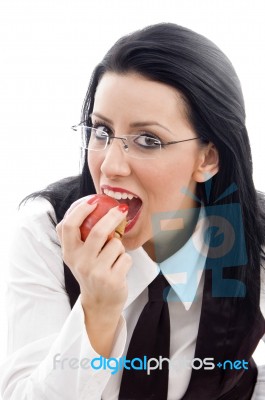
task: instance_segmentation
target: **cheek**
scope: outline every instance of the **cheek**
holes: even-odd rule
[[[87,161],[88,167],[94,183],[95,187],[98,189],[99,180],[100,174],[100,170],[102,161],[101,161],[100,157],[94,155],[93,152],[89,152],[87,159]]]
[[[153,179],[153,183],[160,187],[164,187],[164,191],[167,192],[170,190],[176,191],[182,185],[189,182],[192,176],[193,170],[192,166],[187,163],[183,162],[176,161],[174,162],[169,162],[161,167],[158,171],[154,172],[154,169],[152,172]]]
[[[152,173],[153,179],[146,179],[146,185],[147,191],[152,192],[154,196],[151,196],[150,201],[155,202],[154,207],[165,211],[166,210],[178,209],[179,207],[188,208],[191,198],[187,199],[188,195],[184,194],[188,192],[194,193],[196,188],[196,182],[192,179],[193,167],[189,163],[177,161],[173,163],[169,163],[158,171]]]

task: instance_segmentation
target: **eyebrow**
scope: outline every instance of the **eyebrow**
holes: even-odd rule
[[[155,121],[138,121],[140,122],[135,122],[130,124],[129,126],[133,128],[148,126],[152,125],[153,126],[158,126],[164,129],[171,134],[174,134],[168,128],[161,124]],[[90,117],[94,116],[98,117],[107,122],[113,126],[113,121],[99,113],[95,112],[91,113]]]

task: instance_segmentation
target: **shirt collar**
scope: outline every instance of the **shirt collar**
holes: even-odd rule
[[[196,293],[204,270],[208,251],[208,247],[204,240],[208,222],[205,217],[205,211],[203,207],[200,212],[197,224],[193,234],[183,247],[170,257],[159,264],[155,263],[147,254],[142,247],[138,249],[129,252],[133,260],[133,265],[128,274],[128,297],[125,304],[125,308],[129,306],[140,294],[155,278],[161,270],[171,286],[171,289],[168,296],[168,301],[171,301],[177,294],[178,300],[182,302],[186,310],[188,311],[196,297]]]
[[[140,294],[156,277],[160,271],[158,264],[153,261],[148,255],[142,247],[138,248],[139,249],[127,252],[131,255],[133,262],[132,268],[129,271],[127,276],[128,290],[128,297],[126,302],[124,308],[128,307]]]

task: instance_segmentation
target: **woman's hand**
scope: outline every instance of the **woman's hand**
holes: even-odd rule
[[[81,296],[81,301],[85,315],[85,321],[88,335],[92,345],[97,352],[105,357],[109,356],[112,346],[115,333],[121,314],[122,310],[128,294],[126,276],[132,264],[131,258],[126,252],[122,243],[119,239],[114,238],[107,242],[108,236],[125,217],[126,213],[120,211],[118,207],[112,208],[105,216],[100,219],[91,230],[85,242],[81,241],[80,227],[86,217],[96,208],[97,204],[89,204],[84,200],[78,201],[72,205],[62,221],[57,226],[57,232],[61,243],[63,258],[65,262],[71,270],[80,286]]]

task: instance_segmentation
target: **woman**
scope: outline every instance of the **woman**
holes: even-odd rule
[[[245,123],[245,112],[240,84],[231,63],[213,43],[188,29],[167,23],[151,26],[121,38],[110,50],[94,71],[83,107],[81,122],[75,129],[81,130],[84,152],[84,163],[81,175],[58,182],[30,197],[21,210],[22,216],[12,255],[9,301],[10,307],[10,357],[5,366],[2,389],[3,399],[115,399],[200,400],[262,399],[262,366],[259,372],[251,356],[265,331],[265,323],[260,304],[261,282],[265,219],[262,197],[253,186],[251,154]],[[117,198],[122,205],[112,209],[94,226],[84,243],[80,237],[80,226],[98,205],[87,203],[85,196],[98,192]],[[108,236],[125,217],[128,224],[122,241],[114,238],[107,242]]]

